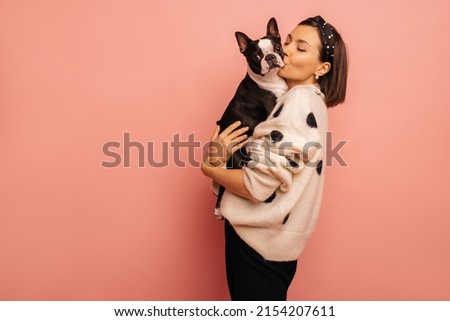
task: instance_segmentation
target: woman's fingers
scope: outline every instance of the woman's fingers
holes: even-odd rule
[[[231,150],[231,154],[233,154],[244,146],[250,141],[246,140],[244,141],[243,141],[234,145]]]
[[[237,129],[242,123],[240,122],[242,121],[236,121],[223,130],[223,132],[219,135],[222,139],[228,136],[232,136],[230,137],[233,138],[247,131],[249,128],[248,126]],[[219,131],[220,133],[220,128]]]
[[[243,135],[238,137],[232,141],[227,145],[227,152],[229,156],[229,157],[248,143],[247,136],[248,135]]]
[[[234,140],[236,138],[240,136],[247,131],[248,131],[249,127],[244,127],[242,128],[241,128],[237,130],[236,130],[229,134],[227,138],[230,140]]]
[[[245,135],[240,135],[231,140],[230,143],[239,143],[247,139],[248,137],[248,135],[244,134]]]
[[[248,135],[244,134],[250,128],[246,127],[236,129],[241,125],[241,121],[236,121],[225,129],[221,134],[220,131],[220,126],[217,126],[214,131],[211,138],[210,145],[208,149],[208,158],[211,163],[219,164],[227,162],[231,155],[244,146],[247,142]]]
[[[247,131],[248,131],[249,127],[244,127],[239,129],[235,129],[240,126],[241,122],[237,121],[229,126],[218,136],[219,140],[223,141],[226,144],[233,142],[234,139],[240,136]]]
[[[218,136],[220,131],[220,127],[218,124],[215,129],[211,138],[211,140],[215,140]]]
[[[226,142],[226,147],[225,147],[230,156],[238,150],[244,145],[243,142],[245,142],[248,137],[247,135],[242,135],[240,136],[239,136],[227,143]]]

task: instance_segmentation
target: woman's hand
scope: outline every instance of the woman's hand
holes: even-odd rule
[[[238,121],[226,128],[223,132],[219,134],[220,128],[221,127],[217,126],[211,138],[210,145],[208,149],[208,153],[206,154],[201,167],[221,167],[225,165],[234,152],[235,152],[245,145],[247,142],[246,140],[248,136],[244,133],[248,131],[248,127],[244,127],[236,130],[242,123]]]
[[[225,165],[232,154],[242,147],[247,143],[246,139],[248,135],[244,134],[248,129],[248,127],[237,129],[241,124],[240,120],[227,127],[219,136],[220,127],[217,126],[211,138],[210,145],[202,163],[201,169],[204,175],[211,178],[219,184],[224,186],[228,190],[235,194],[256,202],[259,202],[248,191],[244,183],[244,171],[240,169],[231,169],[221,168]]]

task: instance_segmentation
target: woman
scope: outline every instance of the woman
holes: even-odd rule
[[[227,281],[232,300],[286,300],[288,288],[295,274],[298,259],[315,227],[322,199],[327,123],[327,108],[343,102],[345,98],[347,73],[347,57],[345,45],[337,30],[319,16],[302,21],[288,36],[283,46],[285,66],[278,72],[286,81],[290,90],[280,98],[268,119],[257,126],[251,139],[246,140],[246,128],[239,128],[239,122],[234,123],[219,135],[217,127],[211,139],[211,146],[219,146],[221,151],[210,149],[202,164],[202,172],[227,189],[223,197],[220,211],[225,220]],[[252,159],[244,169],[227,170],[223,166],[232,154],[246,143]]]

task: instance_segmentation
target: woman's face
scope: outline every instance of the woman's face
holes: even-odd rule
[[[290,88],[297,85],[315,84],[315,75],[322,76],[328,71],[330,64],[328,63],[321,62],[319,58],[320,56],[319,48],[321,47],[321,41],[317,29],[311,26],[299,25],[287,36],[286,41],[283,46],[283,50],[285,54],[284,58],[285,66],[279,71],[278,75],[284,78]]]

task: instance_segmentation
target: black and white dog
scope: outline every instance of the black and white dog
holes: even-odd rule
[[[241,52],[246,58],[248,66],[247,74],[238,87],[236,92],[218,123],[221,132],[234,122],[240,120],[241,122],[241,127],[249,127],[246,134],[250,137],[253,133],[254,128],[260,123],[266,119],[272,111],[276,103],[277,98],[287,91],[287,85],[285,81],[277,75],[279,69],[284,66],[281,44],[281,40],[275,18],[271,18],[268,22],[266,35],[260,39],[254,40],[250,39],[247,35],[241,32],[236,32],[235,35]],[[234,153],[227,164],[227,168],[242,168],[249,160],[244,147]],[[221,201],[225,188],[220,186],[214,213],[218,219],[222,218],[219,211]]]

